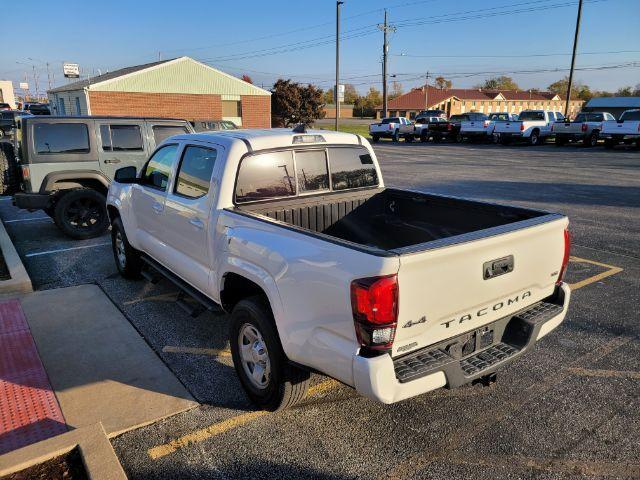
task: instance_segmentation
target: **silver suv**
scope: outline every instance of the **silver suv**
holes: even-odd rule
[[[88,116],[84,117],[71,117],[36,116],[20,118],[17,123],[14,143],[15,159],[21,175],[20,191],[13,196],[15,206],[30,210],[42,209],[53,218],[57,226],[70,237],[80,239],[90,238],[103,234],[109,225],[106,209],[106,194],[116,169],[126,166],[135,166],[137,170],[141,168],[157,145],[167,138],[176,134],[193,133],[193,129],[187,121],[155,118],[109,117]]]

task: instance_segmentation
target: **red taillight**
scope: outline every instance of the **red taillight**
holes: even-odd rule
[[[449,123],[447,126],[448,131],[449,130],[452,130],[452,124]]]
[[[520,126],[520,131],[524,131],[525,129],[524,123],[521,123]]]
[[[581,126],[581,130],[582,132],[586,132],[588,127],[586,123],[583,123]]]
[[[484,128],[487,128],[488,127],[490,122],[488,120],[483,122],[485,123],[483,124]]]
[[[558,278],[556,284],[559,285],[562,283],[563,277],[566,272],[567,266],[569,261],[571,244],[570,232],[569,232],[568,228],[564,230],[564,253],[563,257],[562,264]]]
[[[374,277],[355,280],[351,283],[351,301],[356,333],[359,344],[363,347],[373,350],[387,350],[392,347],[396,331],[398,311],[398,283],[396,274],[382,277]]]

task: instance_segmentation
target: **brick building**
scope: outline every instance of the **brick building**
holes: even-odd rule
[[[446,111],[448,115],[463,113],[472,111],[485,113],[502,112],[519,113],[523,110],[530,109],[538,109],[564,112],[565,102],[563,96],[550,92],[539,92],[515,90],[450,89],[441,89],[429,86],[427,90],[424,86],[413,90],[388,102],[388,116],[404,116],[413,119],[421,110],[432,109],[440,109]],[[580,111],[583,100],[570,100],[569,117],[573,116]],[[382,108],[377,107],[377,117],[380,118]]]
[[[354,105],[350,104],[340,104],[340,118],[353,118],[354,114]],[[336,104],[324,104],[323,110],[325,114],[325,118],[329,119],[331,118],[335,118],[336,110]]]
[[[145,116],[179,118],[190,120],[229,120],[245,128],[269,128],[271,124],[271,93],[188,57],[180,57],[121,69],[58,87],[48,91],[49,101],[56,115],[90,115]]]

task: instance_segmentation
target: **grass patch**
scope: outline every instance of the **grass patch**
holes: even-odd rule
[[[361,135],[365,137],[369,137],[369,125],[358,125],[344,124],[339,126],[339,131],[341,132],[348,133],[357,134]],[[317,127],[320,129],[333,131],[335,127],[326,125],[322,125]]]

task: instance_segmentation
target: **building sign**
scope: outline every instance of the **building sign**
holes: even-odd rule
[[[79,78],[79,65],[74,63],[63,63],[63,71],[64,77],[69,78]]]
[[[19,88],[23,90],[28,90],[29,88],[29,84],[26,82],[20,82],[19,84]]]

